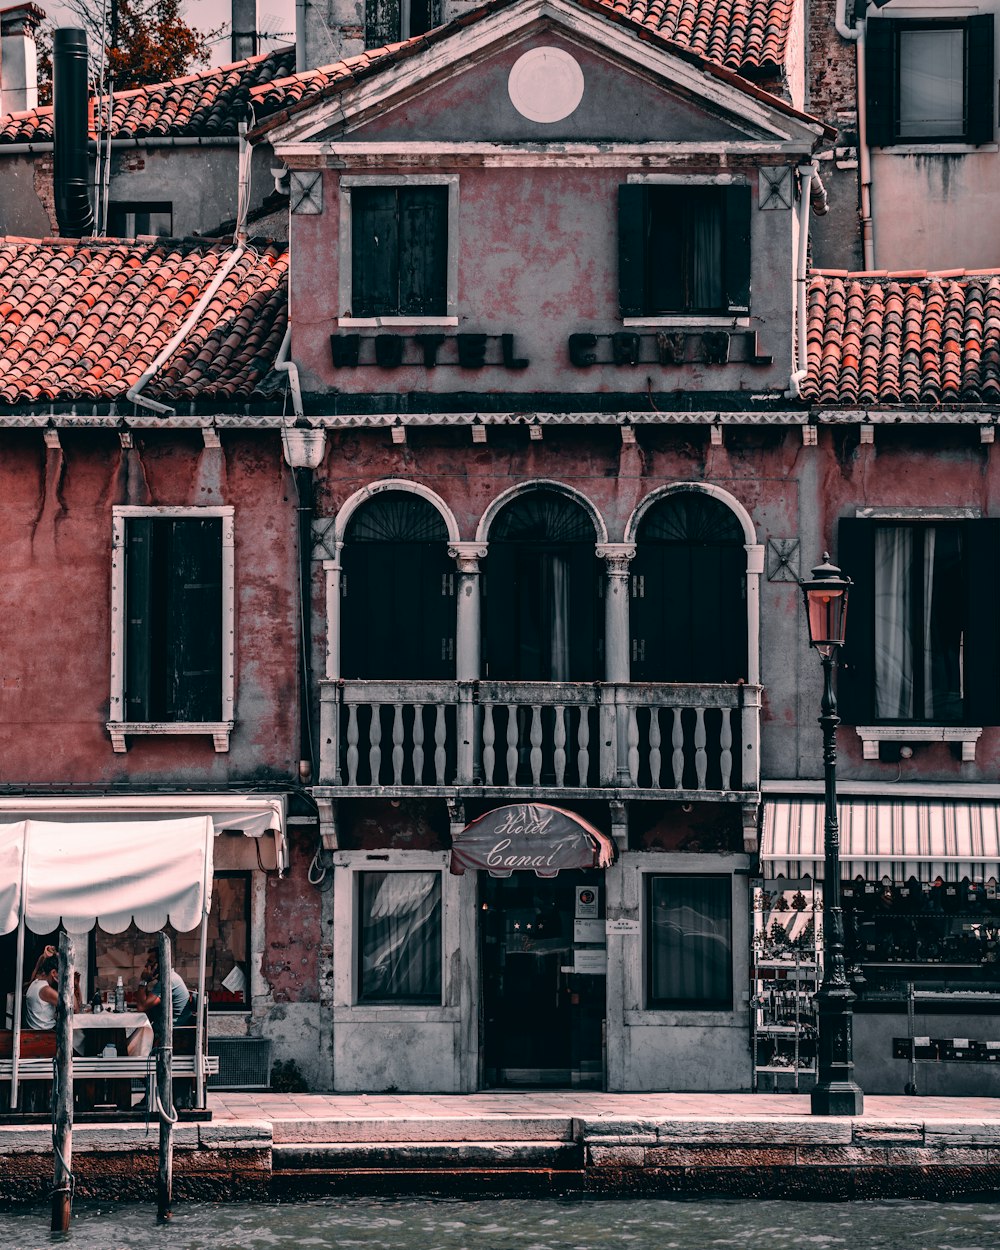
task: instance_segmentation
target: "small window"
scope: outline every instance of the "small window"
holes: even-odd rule
[[[651,875],[647,878],[647,1007],[701,1010],[731,1010],[733,993],[731,879],[727,876],[701,876]]]
[[[108,237],[133,239],[141,235],[172,236],[172,204],[168,202],[119,202],[113,201],[109,203],[107,231]]]
[[[365,872],[359,874],[359,1001],[418,1004],[440,1004],[442,987],[442,930],[441,879],[439,872]]]
[[[444,316],[448,311],[448,207],[449,191],[447,186],[418,184],[401,186],[357,186],[351,192],[352,203],[351,314],[357,317]]]
[[[874,146],[913,143],[957,142],[975,144],[992,142],[994,135],[994,41],[992,13],[958,20],[942,21],[915,21],[875,18],[867,22],[868,141]]]
[[[621,315],[628,318],[679,315],[731,315],[750,311],[750,189],[746,186],[712,186],[628,184],[619,187],[619,270]]]
[[[365,0],[365,49],[379,47],[425,33],[441,22],[440,0]]]

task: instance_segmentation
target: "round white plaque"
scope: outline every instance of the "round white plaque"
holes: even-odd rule
[[[514,64],[508,77],[508,93],[514,107],[526,119],[541,123],[557,122],[572,114],[579,105],[584,93],[584,76],[579,64],[568,52],[556,47],[538,47],[525,52]]]

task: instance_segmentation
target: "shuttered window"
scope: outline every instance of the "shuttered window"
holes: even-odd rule
[[[906,143],[962,142],[977,145],[994,141],[994,103],[996,86],[994,68],[994,15],[982,14],[962,19],[945,21],[912,21],[872,17],[867,23],[866,54],[868,141],[873,147]]]
[[[129,517],[125,528],[125,720],[147,722],[219,722],[222,718],[222,608],[222,518]]]
[[[849,724],[887,723],[993,725],[1000,723],[1000,651],[997,634],[1000,602],[1000,520],[906,522],[890,520],[846,519],[840,522],[839,564],[854,583],[850,593],[846,641],[842,653],[838,687],[841,717]]]
[[[746,186],[691,186],[626,184],[619,186],[619,274],[621,314],[623,318],[680,314],[725,315],[747,313],[750,307],[750,188]]]
[[[399,316],[441,316],[447,313],[448,238],[448,187],[433,185],[355,187],[352,191],[352,316],[357,317]]]

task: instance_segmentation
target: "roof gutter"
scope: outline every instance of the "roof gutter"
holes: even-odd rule
[[[218,146],[228,147],[237,146],[239,142],[238,136],[217,136],[213,137],[191,136],[176,136],[178,137],[118,138],[111,140],[112,149],[163,148],[179,147]],[[39,153],[52,153],[54,146],[52,141],[29,142],[4,144],[0,142],[0,158],[6,155],[23,155]],[[97,153],[98,147],[96,140],[88,138],[88,153],[92,155]]]
[[[854,28],[848,25],[846,19],[847,0],[836,0],[835,25],[838,33],[846,40],[856,44],[856,79],[858,103],[858,141],[863,262],[864,271],[874,270],[874,242],[871,203],[872,180],[870,151],[867,140],[866,59],[866,20],[858,19]]]

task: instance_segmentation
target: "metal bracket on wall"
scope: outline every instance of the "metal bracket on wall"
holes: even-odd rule
[[[323,210],[322,172],[318,171],[291,171],[289,187],[290,199],[290,212],[298,214],[320,215]]]
[[[769,538],[767,544],[767,580],[774,582],[789,582],[798,583],[800,566],[800,540],[796,538]]]

